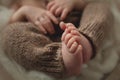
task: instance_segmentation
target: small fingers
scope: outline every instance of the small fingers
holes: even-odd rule
[[[50,1],[52,2],[48,3],[47,8],[49,11],[51,8],[55,3],[55,1]]]
[[[44,16],[44,20],[43,18],[41,18],[41,22],[45,29],[51,34],[55,33],[54,27],[53,26],[51,22],[47,16]]]
[[[55,15],[58,16],[62,13],[63,10],[62,7],[58,7],[60,8],[56,9]]]
[[[61,20],[64,20],[68,14],[69,12],[69,10],[68,9],[64,9],[62,12],[61,17],[60,16]]]
[[[50,12],[54,14],[55,14],[56,10],[58,7],[58,5],[55,5],[51,7]]]
[[[48,12],[47,11],[47,16],[56,24],[58,24],[59,23],[57,19],[52,13]]]
[[[35,23],[35,25],[36,25],[41,29],[39,30],[45,34],[47,34],[47,32],[43,26],[41,25],[40,21],[37,20]]]

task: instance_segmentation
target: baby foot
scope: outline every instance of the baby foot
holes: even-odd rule
[[[87,38],[83,36],[83,35],[79,33],[78,29],[72,24],[70,23],[66,24],[64,23],[60,23],[60,26],[62,30],[63,28],[64,32],[61,39],[62,41],[62,53],[64,62],[67,72],[68,76],[71,76],[80,74],[81,68],[82,64],[88,62],[90,60],[92,53],[92,47],[90,43]]]
[[[80,44],[80,37],[79,33],[75,27],[74,25],[70,24],[69,23],[69,27],[66,28],[62,36],[62,53],[64,62],[67,72],[68,76],[78,75],[80,72],[81,67],[83,63],[83,59],[82,54],[83,54],[82,50],[82,46]]]

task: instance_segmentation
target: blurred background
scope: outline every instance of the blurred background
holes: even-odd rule
[[[111,37],[109,41],[108,41],[106,45],[100,52],[101,53],[97,55],[96,58],[91,61],[87,64],[83,65],[83,67],[82,72],[80,76],[76,78],[77,77],[73,77],[67,80],[120,80],[120,63],[119,59],[120,53],[120,19],[120,0],[91,0],[94,1],[99,1],[108,2],[110,5],[110,7],[114,16],[114,25],[111,33]],[[33,71],[28,72],[23,69],[25,68],[20,67],[18,64],[13,61],[12,61],[3,53],[1,47],[0,50],[0,80],[56,80],[39,72]],[[12,1],[13,0],[0,0],[0,34],[1,32],[8,21],[12,13],[12,10],[10,10],[6,7],[10,5]],[[0,36],[2,36],[1,33]]]

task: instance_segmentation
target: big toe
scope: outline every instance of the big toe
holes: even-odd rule
[[[67,29],[66,28],[66,24],[64,22],[60,22],[60,28],[63,30]]]

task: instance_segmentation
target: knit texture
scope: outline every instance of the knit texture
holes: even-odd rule
[[[80,33],[81,33],[89,39],[93,47],[93,51],[95,55],[99,50],[105,43],[104,43],[107,38],[108,40],[108,35],[110,30],[113,25],[113,16],[110,10],[108,5],[103,3],[99,3],[93,2],[95,3],[92,3],[87,6],[86,7],[83,13],[82,18],[80,23],[80,27],[79,29]]]
[[[53,42],[52,44],[52,42],[49,38],[44,35],[42,35],[37,27],[30,23],[13,23],[15,24],[8,25],[3,32],[3,47],[4,51],[7,55],[11,57],[18,63],[24,67],[28,70],[35,70],[43,72],[51,76],[56,77],[62,77],[65,70],[64,71],[64,66],[62,58],[61,49],[61,43],[57,43]]]

